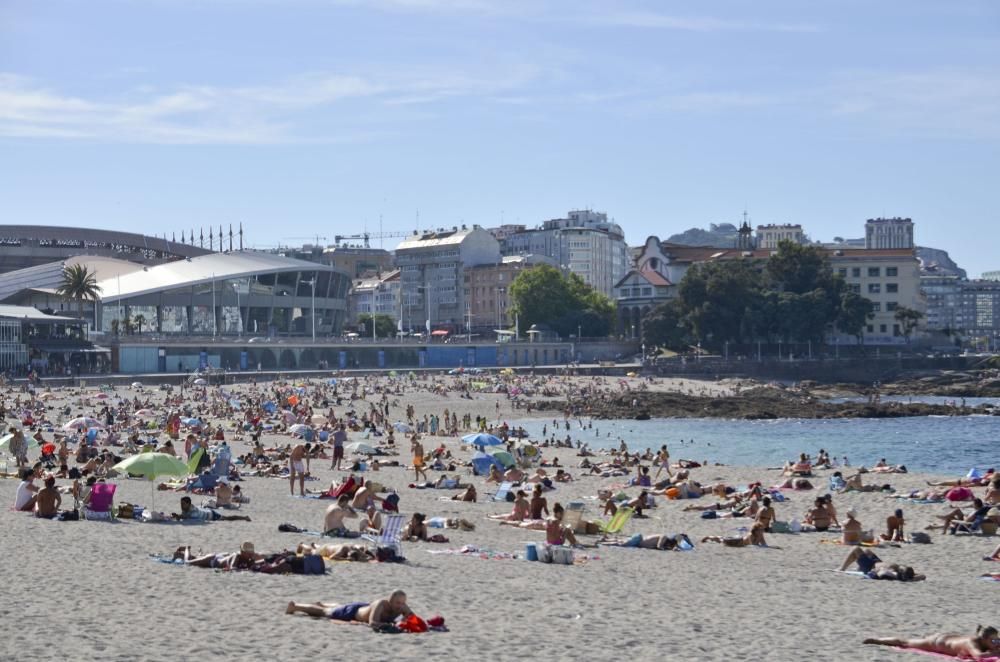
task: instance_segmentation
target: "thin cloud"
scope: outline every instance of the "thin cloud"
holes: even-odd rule
[[[606,26],[701,32],[818,32],[819,28],[811,24],[763,22],[744,20],[730,20],[704,16],[681,16],[643,11],[622,11],[595,15],[587,22]]]
[[[321,142],[354,140],[384,133],[368,126],[358,130],[357,103],[388,108],[429,103],[461,96],[488,99],[494,95],[515,90],[537,75],[533,67],[517,67],[501,74],[477,76],[463,73],[413,72],[371,77],[307,73],[272,85],[227,87],[219,86],[184,86],[168,91],[147,87],[136,88],[123,98],[89,99],[66,94],[44,87],[34,80],[10,74],[0,74],[0,136],[174,144],[271,144],[291,142]],[[335,129],[309,129],[315,123],[339,126]],[[349,111],[343,104],[353,103]]]

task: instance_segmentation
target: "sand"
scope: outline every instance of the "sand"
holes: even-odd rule
[[[981,559],[1000,539],[933,534],[934,543],[877,550],[884,560],[910,564],[930,578],[921,583],[876,582],[833,573],[850,548],[820,542],[837,534],[769,535],[768,541],[782,549],[733,549],[702,543],[691,553],[601,547],[576,552],[593,557],[584,564],[569,566],[433,554],[428,551],[474,545],[495,551],[523,553],[526,541],[541,541],[544,533],[500,526],[484,516],[509,511],[509,504],[442,502],[452,491],[407,489],[413,472],[390,467],[370,476],[400,491],[402,512],[467,518],[477,524],[474,532],[446,530],[450,544],[404,543],[407,564],[334,563],[326,576],[268,576],[177,567],[150,561],[150,553],[168,554],[182,543],[207,552],[233,551],[246,539],[262,551],[276,551],[313,538],[276,531],[282,521],[319,529],[327,502],[289,497],[287,480],[251,477],[241,484],[252,501],[241,511],[254,521],[164,526],[131,522],[51,522],[4,510],[0,515],[0,549],[5,596],[0,613],[7,630],[0,652],[4,659],[143,660],[327,659],[335,656],[374,659],[468,658],[501,659],[648,659],[897,660],[906,655],[860,644],[866,636],[914,636],[943,631],[971,632],[977,624],[995,622],[999,583],[978,580],[977,575],[1000,569]],[[369,600],[399,588],[408,592],[410,604],[420,616],[443,615],[451,632],[394,636],[283,613],[288,602]],[[698,513],[682,513],[683,506],[710,502],[704,498],[696,501],[660,501],[647,519],[631,521],[627,533],[687,532],[697,543],[702,536],[732,533],[740,520],[702,520]],[[865,526],[879,527],[897,505],[876,493],[836,496],[838,512],[856,507]],[[712,466],[693,471],[701,482],[778,482],[778,472],[757,468]],[[470,402],[418,393],[412,399],[419,411],[471,410],[493,418],[495,398],[484,396]],[[599,488],[623,480],[584,477],[547,494],[550,504],[595,496]],[[151,505],[148,482],[120,479],[116,500]],[[924,528],[944,506],[903,504],[911,531]],[[776,504],[779,520],[803,515],[816,492],[791,494],[788,502]],[[328,470],[328,462],[314,461],[315,489],[346,475]],[[927,476],[912,474],[885,477],[898,489],[921,487]],[[156,509],[178,510],[179,493],[156,492]],[[17,481],[0,479],[0,502],[12,503]],[[571,468],[579,462],[572,450],[558,455]],[[588,501],[588,516],[598,517],[596,501]],[[444,443],[462,458],[457,439]],[[484,495],[483,478],[471,478]],[[822,472],[816,484],[825,485],[828,472]]]

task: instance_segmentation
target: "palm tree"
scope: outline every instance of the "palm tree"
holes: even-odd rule
[[[60,296],[77,302],[78,308],[78,317],[83,321],[83,304],[85,300],[95,301],[95,327],[96,325],[96,301],[101,291],[101,287],[97,283],[96,274],[83,264],[75,264],[64,267],[61,282],[56,291]]]
[[[139,335],[141,335],[143,327],[146,321],[145,317],[141,314],[136,314],[133,319],[133,322],[137,329]]]

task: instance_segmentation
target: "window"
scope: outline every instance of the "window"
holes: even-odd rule
[[[849,287],[851,292],[858,294],[860,294],[861,290],[861,288],[860,284],[854,283],[856,284],[850,284]]]
[[[880,268],[878,267],[869,267],[867,273],[869,277],[879,277],[880,275]]]
[[[897,277],[898,275],[898,268],[896,267],[887,267],[886,270],[886,276],[889,277]]]
[[[851,276],[856,278],[860,277],[861,273],[861,269],[859,267],[855,267],[851,269]]]
[[[868,286],[868,294],[877,294],[881,292],[881,287],[879,283],[869,283]]]
[[[867,332],[869,333],[873,333],[874,331],[874,326],[872,325],[867,325]]]
[[[887,331],[887,325],[885,324],[881,324],[880,327],[880,333],[886,333]]]
[[[886,306],[886,310],[890,312],[897,310],[898,306],[898,302],[887,302]]]
[[[901,332],[899,324],[893,324],[893,335],[897,337],[901,335]]]
[[[847,277],[847,269],[845,268],[839,268],[838,271],[838,275],[845,278]]]
[[[878,302],[873,302],[872,307],[872,311],[875,312],[881,312],[881,304]]]
[[[886,290],[887,293],[898,293],[898,284],[894,283],[887,283]]]
[[[650,287],[643,287],[642,290],[642,295],[645,296],[651,296],[652,294],[652,288]]]

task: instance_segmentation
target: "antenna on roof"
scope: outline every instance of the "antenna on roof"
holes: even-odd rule
[[[240,221],[239,228],[239,249],[241,253],[244,249],[243,242],[243,229],[242,224]]]
[[[209,234],[209,250],[214,250],[214,237],[210,227]]]
[[[229,252],[233,252],[233,232],[232,225],[230,222],[229,227]]]

